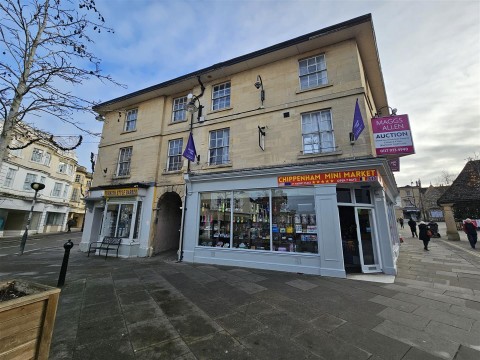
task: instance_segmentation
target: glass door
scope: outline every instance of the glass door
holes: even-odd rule
[[[359,249],[362,272],[366,273],[377,272],[381,272],[380,268],[377,245],[375,233],[375,229],[373,215],[373,209],[365,208],[357,208],[356,209],[357,225],[357,235],[359,240]]]

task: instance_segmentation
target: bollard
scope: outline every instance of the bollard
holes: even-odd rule
[[[57,285],[57,287],[61,287],[64,285],[68,263],[70,251],[71,249],[74,245],[70,239],[63,245],[63,246],[65,250],[60,273]]]

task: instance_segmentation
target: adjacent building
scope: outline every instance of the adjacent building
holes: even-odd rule
[[[31,141],[26,134],[34,132],[27,125],[19,125],[16,135],[12,141],[7,159],[3,161],[0,171],[0,236],[17,236],[23,234],[31,207],[35,191],[30,187],[33,182],[45,184],[45,189],[39,191],[29,228],[29,233],[45,233],[63,231],[70,211],[70,195],[77,165],[77,158],[74,151],[63,151],[47,140]]]
[[[76,168],[74,182],[73,180],[71,194],[69,202],[70,209],[69,213],[68,218],[73,220],[73,228],[77,228],[82,229],[83,227],[86,209],[85,206],[84,198],[86,195],[91,184],[92,177],[92,173],[87,171],[86,167],[82,166],[77,166]]]
[[[242,266],[343,277],[350,271],[395,274],[399,245],[394,205],[398,190],[386,157],[377,157],[370,118],[390,115],[371,15],[366,15],[265,48],[97,105],[95,109],[104,125],[93,181],[87,198],[85,228],[80,247],[85,252],[90,242],[100,240],[105,236],[122,237],[120,256],[151,256],[167,249],[179,249],[179,258],[189,262]],[[352,129],[356,106],[356,128]]]

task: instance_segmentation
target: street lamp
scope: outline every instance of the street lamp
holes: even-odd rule
[[[197,119],[198,121],[202,121],[202,110],[204,106],[200,104],[200,102],[199,97],[196,96],[191,93],[190,93],[186,96],[189,101],[186,106],[186,108],[187,112],[191,113],[191,121],[193,124],[193,114],[198,111]],[[198,102],[198,106],[194,103]]]
[[[31,182],[31,187],[35,192],[30,211],[28,217],[24,233],[23,234],[20,247],[20,255],[22,255],[23,254],[28,235],[28,231],[32,216],[37,196],[38,191],[39,191],[45,188],[45,184],[33,182],[32,184]]]
[[[376,115],[375,113],[375,117],[381,117],[381,110],[385,108],[389,108],[387,109],[391,110],[391,115],[395,116],[397,112],[397,109],[395,108],[393,108],[389,106],[384,106],[379,109],[378,108]]]
[[[256,89],[261,89],[260,95],[261,103],[261,108],[265,107],[263,105],[265,98],[265,91],[264,91],[262,79],[260,75],[257,75],[257,79],[254,85]]]

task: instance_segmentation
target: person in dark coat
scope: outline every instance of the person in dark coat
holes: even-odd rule
[[[426,223],[422,221],[418,224],[419,232],[418,238],[423,241],[424,246],[424,250],[429,251],[428,246],[430,240],[430,236],[428,234],[429,229]]]
[[[418,237],[416,228],[417,224],[416,221],[411,218],[408,222],[408,224],[410,228],[412,233],[412,237]]]
[[[404,220],[405,219],[401,218],[399,220],[400,225],[403,230],[404,227]]]
[[[464,223],[464,232],[466,233],[472,249],[475,249],[478,237],[476,227],[474,223],[473,223],[471,219],[467,218]]]

